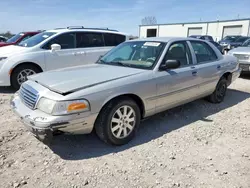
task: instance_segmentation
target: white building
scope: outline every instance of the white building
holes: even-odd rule
[[[228,35],[235,35],[250,36],[250,18],[246,18],[248,19],[226,20],[221,20],[205,22],[200,22],[178,23],[163,24],[149,25],[140,25],[139,28],[139,37],[141,38],[158,36],[161,37],[186,37],[192,35],[210,35],[217,41]]]

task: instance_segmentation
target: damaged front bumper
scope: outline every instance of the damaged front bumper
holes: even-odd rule
[[[11,107],[21,120],[27,129],[36,137],[41,141],[46,143],[50,141],[55,133],[76,134],[86,134],[90,133],[93,129],[95,120],[96,120],[98,114],[93,114],[90,112],[60,116],[53,116],[45,113],[37,109],[33,110],[26,106],[21,100],[16,93],[12,98],[10,102]]]

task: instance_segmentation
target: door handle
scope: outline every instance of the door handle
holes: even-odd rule
[[[192,71],[192,75],[195,76],[197,75],[197,71]]]
[[[217,69],[220,69],[221,67],[221,65],[219,65],[218,64]]]
[[[189,68],[194,69],[197,67],[193,66]]]

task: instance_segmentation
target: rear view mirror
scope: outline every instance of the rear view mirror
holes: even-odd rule
[[[175,69],[179,67],[180,67],[180,61],[178,60],[168,60],[160,66],[160,70]]]
[[[61,46],[58,44],[52,44],[51,47],[51,51],[54,52],[58,50],[61,50]]]

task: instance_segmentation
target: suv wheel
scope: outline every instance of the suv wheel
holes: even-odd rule
[[[34,74],[39,73],[40,71],[36,66],[32,65],[22,65],[14,69],[13,73],[12,71],[11,80],[11,84],[13,88],[18,90],[23,82],[27,81],[27,77]]]
[[[209,102],[214,103],[221,103],[223,101],[226,94],[227,88],[227,82],[226,78],[222,77],[218,83],[214,92],[207,98]]]
[[[131,140],[132,140],[136,133],[138,129],[140,122],[141,117],[140,110],[138,106],[134,101],[129,98],[123,98],[118,100],[114,100],[108,103],[101,111],[96,121],[95,125],[95,129],[97,134],[100,139],[107,143],[114,145],[122,145],[127,143]]]

